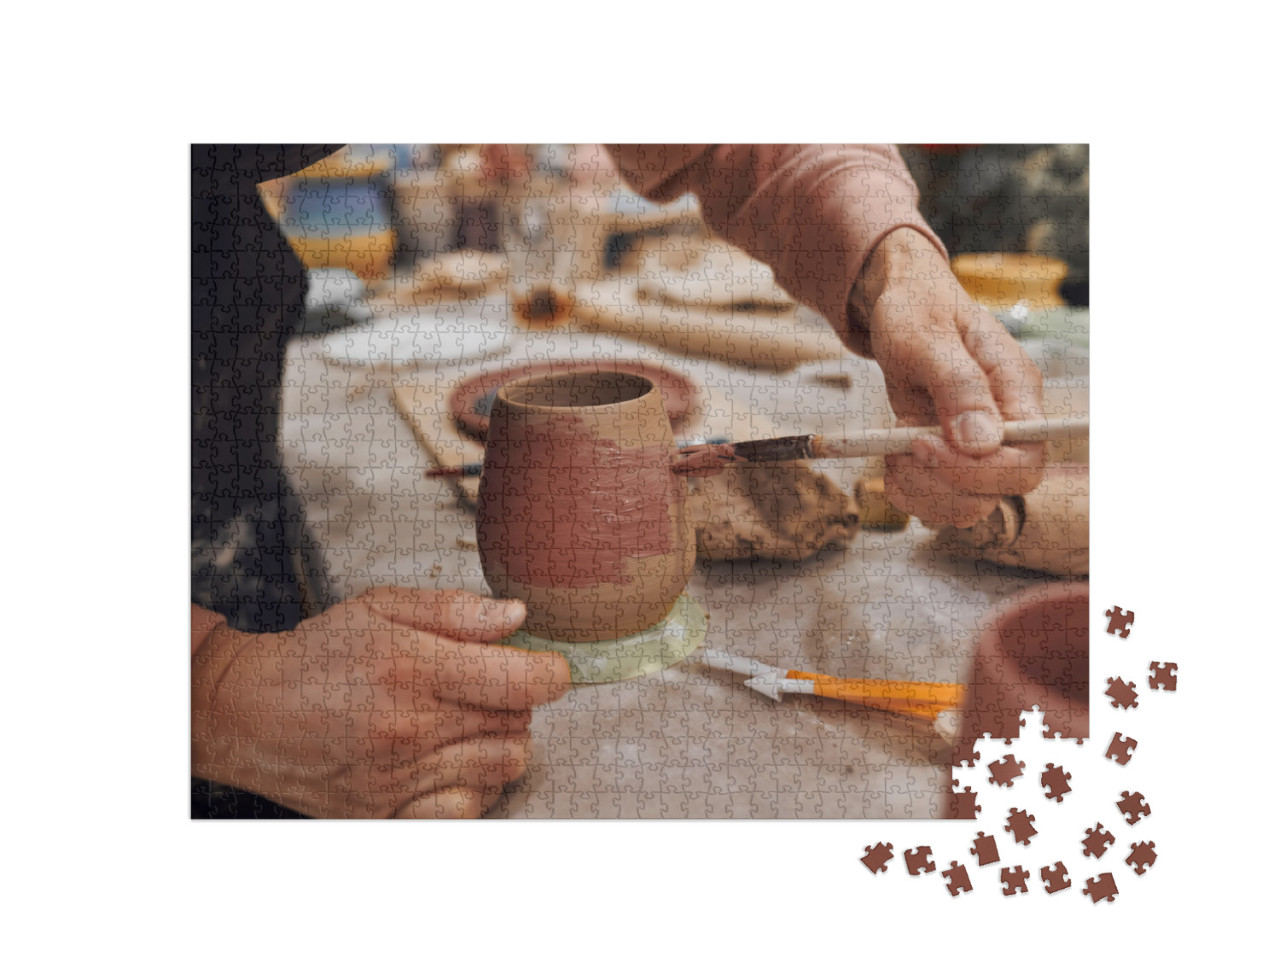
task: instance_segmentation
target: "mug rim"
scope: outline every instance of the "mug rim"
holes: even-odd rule
[[[630,372],[612,371],[604,370],[555,372],[518,378],[504,384],[495,393],[495,399],[515,408],[526,410],[551,411],[597,411],[634,403],[642,400],[653,394],[657,387],[656,382],[645,376]],[[607,380],[634,382],[639,390],[633,395],[601,404],[579,405],[548,404],[517,400],[510,395],[511,390],[536,387],[543,383],[562,381],[602,381]]]

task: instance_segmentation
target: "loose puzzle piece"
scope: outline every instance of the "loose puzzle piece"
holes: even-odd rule
[[[963,791],[957,791],[959,786],[959,780],[952,780],[953,790],[951,796],[955,818],[962,819],[977,819],[977,813],[982,810],[982,806],[977,804],[977,793],[969,786],[965,786]]]
[[[1121,812],[1126,814],[1126,821],[1131,825],[1136,824],[1142,817],[1151,815],[1150,805],[1146,803],[1142,794],[1126,791],[1122,791],[1121,798],[1117,803],[1117,807]]]
[[[1040,868],[1040,875],[1047,893],[1051,894],[1061,891],[1070,887],[1071,881],[1068,876],[1068,872],[1062,861],[1057,861],[1052,868],[1047,866]]]
[[[1105,692],[1111,699],[1112,707],[1127,709],[1131,707],[1136,707],[1138,702],[1135,683],[1127,682],[1117,677],[1108,677],[1107,681],[1109,685]]]
[[[977,857],[979,866],[983,866],[1000,860],[996,839],[987,835],[983,832],[979,832],[977,836],[973,841],[974,846],[970,850],[970,854]]]
[[[1100,859],[1107,850],[1109,846],[1115,843],[1115,836],[1104,829],[1102,823],[1097,823],[1095,829],[1087,829],[1085,837],[1082,841],[1084,855]]]
[[[988,782],[1007,787],[1012,786],[1014,780],[1022,775],[1025,767],[1025,762],[1017,761],[1013,754],[1006,754],[1002,760],[989,764],[992,775]]]
[[[1107,758],[1112,758],[1119,765],[1127,765],[1138,744],[1137,740],[1131,739],[1116,731],[1105,754]]]
[[[1157,855],[1153,842],[1145,841],[1140,843],[1133,843],[1130,847],[1131,851],[1130,855],[1124,861],[1132,867],[1137,875],[1143,875],[1156,861]]]
[[[1017,842],[1029,846],[1030,837],[1036,835],[1038,831],[1033,828],[1032,824],[1036,818],[1023,810],[1018,810],[1011,808],[1005,826],[1006,830],[1012,834]]]
[[[1019,892],[1024,894],[1028,892],[1028,886],[1027,882],[1031,873],[1019,865],[1015,865],[1012,869],[1006,867],[1001,869],[1001,881],[1003,885],[1003,892],[1005,896],[1011,896]]]
[[[1071,773],[1063,771],[1060,766],[1050,763],[1041,776],[1041,786],[1046,789],[1046,798],[1052,798],[1061,803],[1065,794],[1071,792],[1071,787],[1068,781],[1071,777]]]
[[[1163,663],[1152,661],[1150,665],[1149,689],[1162,689],[1173,692],[1177,687],[1177,663]]]
[[[923,846],[916,849],[906,850],[903,854],[908,874],[912,876],[932,873],[936,870],[936,866],[930,858],[933,850],[928,846]]]
[[[1113,875],[1109,873],[1102,873],[1097,877],[1088,880],[1083,890],[1092,900],[1096,904],[1104,899],[1112,903],[1118,892]]]
[[[893,857],[892,844],[877,843],[874,849],[870,846],[863,846],[866,854],[861,860],[873,874],[880,872],[887,872],[887,864]]]
[[[960,892],[968,892],[973,890],[966,868],[955,861],[951,861],[951,869],[945,870],[941,873],[947,880],[947,888],[953,897],[958,896]]]
[[[1106,617],[1110,620],[1106,631],[1110,634],[1117,635],[1121,638],[1129,638],[1130,628],[1134,621],[1135,617],[1133,612],[1124,610],[1117,606],[1106,611]]]

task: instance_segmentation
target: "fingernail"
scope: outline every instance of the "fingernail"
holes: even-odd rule
[[[999,446],[1002,439],[1001,427],[992,415],[984,411],[967,411],[956,417],[952,422],[952,436],[961,447],[984,450]]]
[[[912,441],[911,451],[913,459],[925,467],[930,468],[938,467],[938,454],[934,441],[930,438],[918,438]]]

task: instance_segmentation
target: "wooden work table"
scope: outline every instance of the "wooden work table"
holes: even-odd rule
[[[339,359],[318,340],[294,342],[287,358],[282,443],[287,469],[305,504],[309,530],[324,551],[334,600],[391,583],[427,589],[462,588],[487,595],[475,544],[474,513],[448,482],[423,477],[435,461],[422,442],[460,458],[472,455],[448,417],[420,411],[416,429],[397,406],[396,387],[435,385],[442,400],[454,383],[486,367],[553,358],[649,360],[680,372],[699,385],[699,401],[678,436],[727,434],[734,439],[809,432],[841,434],[888,424],[888,408],[878,368],[852,355],[826,362],[797,358],[791,371],[779,371],[774,349],[767,367],[711,361],[665,350],[660,339],[637,340],[586,322],[537,336],[507,325],[502,305],[491,298],[419,306],[376,323],[490,332],[487,350],[507,353],[479,360],[405,359],[396,365]],[[532,760],[526,775],[508,791],[490,815],[508,817],[755,817],[928,818],[940,815],[949,780],[948,745],[927,724],[843,703],[793,694],[776,703],[744,686],[741,677],[707,668],[694,658],[647,677],[619,683],[576,687],[560,701],[534,711]],[[841,676],[961,683],[968,673],[977,626],[992,603],[1047,577],[977,561],[960,561],[932,550],[934,534],[914,520],[903,532],[861,531],[847,550],[829,550],[807,561],[698,562],[687,590],[709,615],[706,645],[780,666]],[[848,493],[864,465],[853,461],[815,463]],[[758,339],[786,337],[782,319],[760,318]]]

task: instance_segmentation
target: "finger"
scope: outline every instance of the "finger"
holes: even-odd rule
[[[887,467],[885,481],[886,495],[893,505],[931,525],[950,525],[960,528],[970,527],[988,516],[995,506],[997,500],[994,496],[973,495],[956,492],[949,480],[936,470],[922,465],[911,456],[892,456],[886,459]]]
[[[482,815],[485,808],[484,795],[463,787],[450,787],[415,798],[402,806],[393,814],[395,818],[430,819],[453,818],[477,818]]]
[[[568,662],[560,654],[529,652],[501,645],[476,645],[423,634],[420,638],[420,649],[429,659],[427,666],[419,668],[419,682],[432,685],[441,700],[483,709],[522,710],[557,699],[571,688]],[[423,672],[429,672],[434,679],[424,677]]]
[[[922,390],[928,394],[936,417],[949,444],[961,452],[975,457],[991,453],[1000,447],[1002,436],[1001,411],[982,366],[961,337],[961,332],[970,329],[976,321],[977,305],[938,305],[927,306],[928,316],[897,327],[891,340],[877,355],[888,381],[893,382],[895,402],[906,397],[913,398],[911,415],[919,416],[917,397]]]
[[[472,642],[491,642],[507,637],[522,624],[525,616],[524,603],[518,600],[502,600],[486,598],[459,590],[435,591],[420,591],[397,587],[381,587],[366,593],[364,598],[372,611],[390,621],[426,632],[433,632],[455,639]]]
[[[527,710],[514,712],[472,709],[452,704],[435,702],[434,708],[405,709],[369,714],[367,730],[376,747],[396,765],[416,765],[418,760],[438,751],[442,746],[478,737],[525,737],[531,722],[531,712]]]
[[[506,737],[478,737],[442,747],[419,761],[417,785],[431,791],[448,786],[462,787],[482,794],[494,790],[498,790],[521,776],[525,770],[529,756],[529,736],[521,735]]]
[[[1043,418],[1043,377],[1039,369],[1009,332],[987,311],[983,310],[978,313],[976,323],[964,335],[965,344],[986,375],[1001,413],[1009,420],[1030,420]]]
[[[932,484],[941,484],[959,494],[997,496],[1028,493],[1040,483],[1043,473],[1043,453],[1040,445],[1006,446],[983,458],[972,458],[956,452],[936,437],[915,439],[912,444],[911,464],[920,468],[928,474]]]

